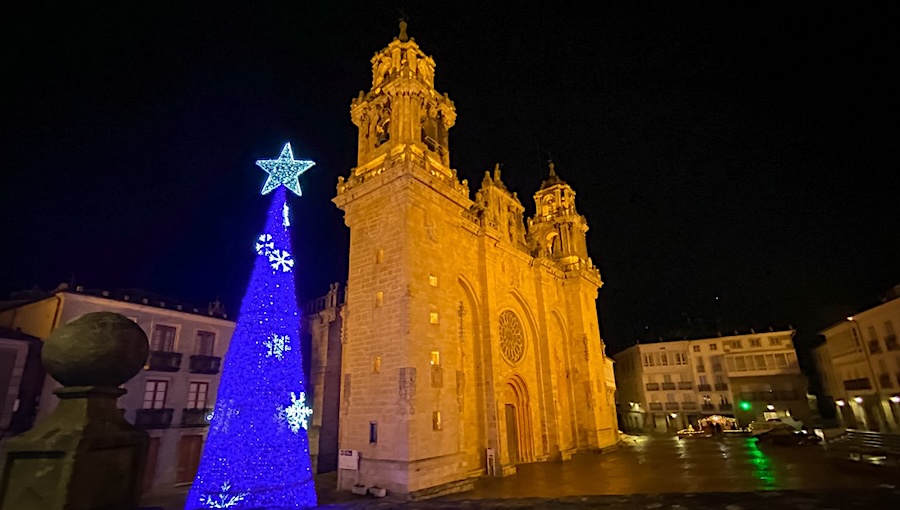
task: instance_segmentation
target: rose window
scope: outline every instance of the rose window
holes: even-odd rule
[[[501,353],[510,364],[518,363],[524,355],[525,345],[521,323],[516,315],[511,311],[504,311],[499,317],[500,345]]]

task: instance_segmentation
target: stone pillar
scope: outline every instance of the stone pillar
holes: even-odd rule
[[[149,440],[146,433],[127,423],[115,401],[126,391],[119,387],[142,369],[148,354],[148,340],[141,328],[122,315],[106,312],[88,314],[55,330],[46,341],[41,355],[47,373],[64,386],[54,391],[60,400],[53,412],[35,425],[33,429],[7,441],[0,450],[0,508],[55,510],[122,509],[138,507]]]

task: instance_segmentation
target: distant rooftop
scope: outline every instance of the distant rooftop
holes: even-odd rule
[[[202,308],[193,305],[180,300],[141,289],[91,289],[79,285],[72,288],[66,283],[62,283],[55,289],[47,292],[35,289],[14,293],[9,300],[0,302],[0,310],[14,308],[26,304],[42,300],[61,292],[66,293],[92,296],[121,302],[125,302],[199,315],[224,319],[229,319],[222,303],[217,300]]]

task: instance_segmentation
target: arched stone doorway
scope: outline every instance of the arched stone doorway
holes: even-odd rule
[[[506,443],[509,461],[510,465],[534,461],[534,455],[533,438],[528,390],[524,380],[519,375],[512,375],[505,385],[503,403],[506,426]]]

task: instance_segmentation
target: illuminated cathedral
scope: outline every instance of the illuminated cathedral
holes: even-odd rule
[[[336,432],[338,485],[345,490],[355,485],[376,486],[413,499],[469,489],[478,477],[512,475],[519,463],[569,459],[574,452],[604,449],[617,444],[613,370],[600,335],[596,301],[602,280],[586,249],[587,221],[576,210],[575,192],[550,165],[548,175],[534,195],[536,215],[526,220],[521,200],[504,185],[499,167],[485,174],[475,195],[450,165],[449,131],[456,121],[454,102],[434,88],[435,63],[407,34],[404,22],[399,36],[372,58],[372,87],[351,101],[351,121],[358,127],[357,166],[339,180],[334,202],[343,212],[351,234],[346,297],[338,300],[336,288],[314,309],[307,327],[313,338],[312,383],[315,397],[311,436],[316,441]],[[312,446],[321,468],[326,449]],[[332,373],[340,388],[323,388]]]

